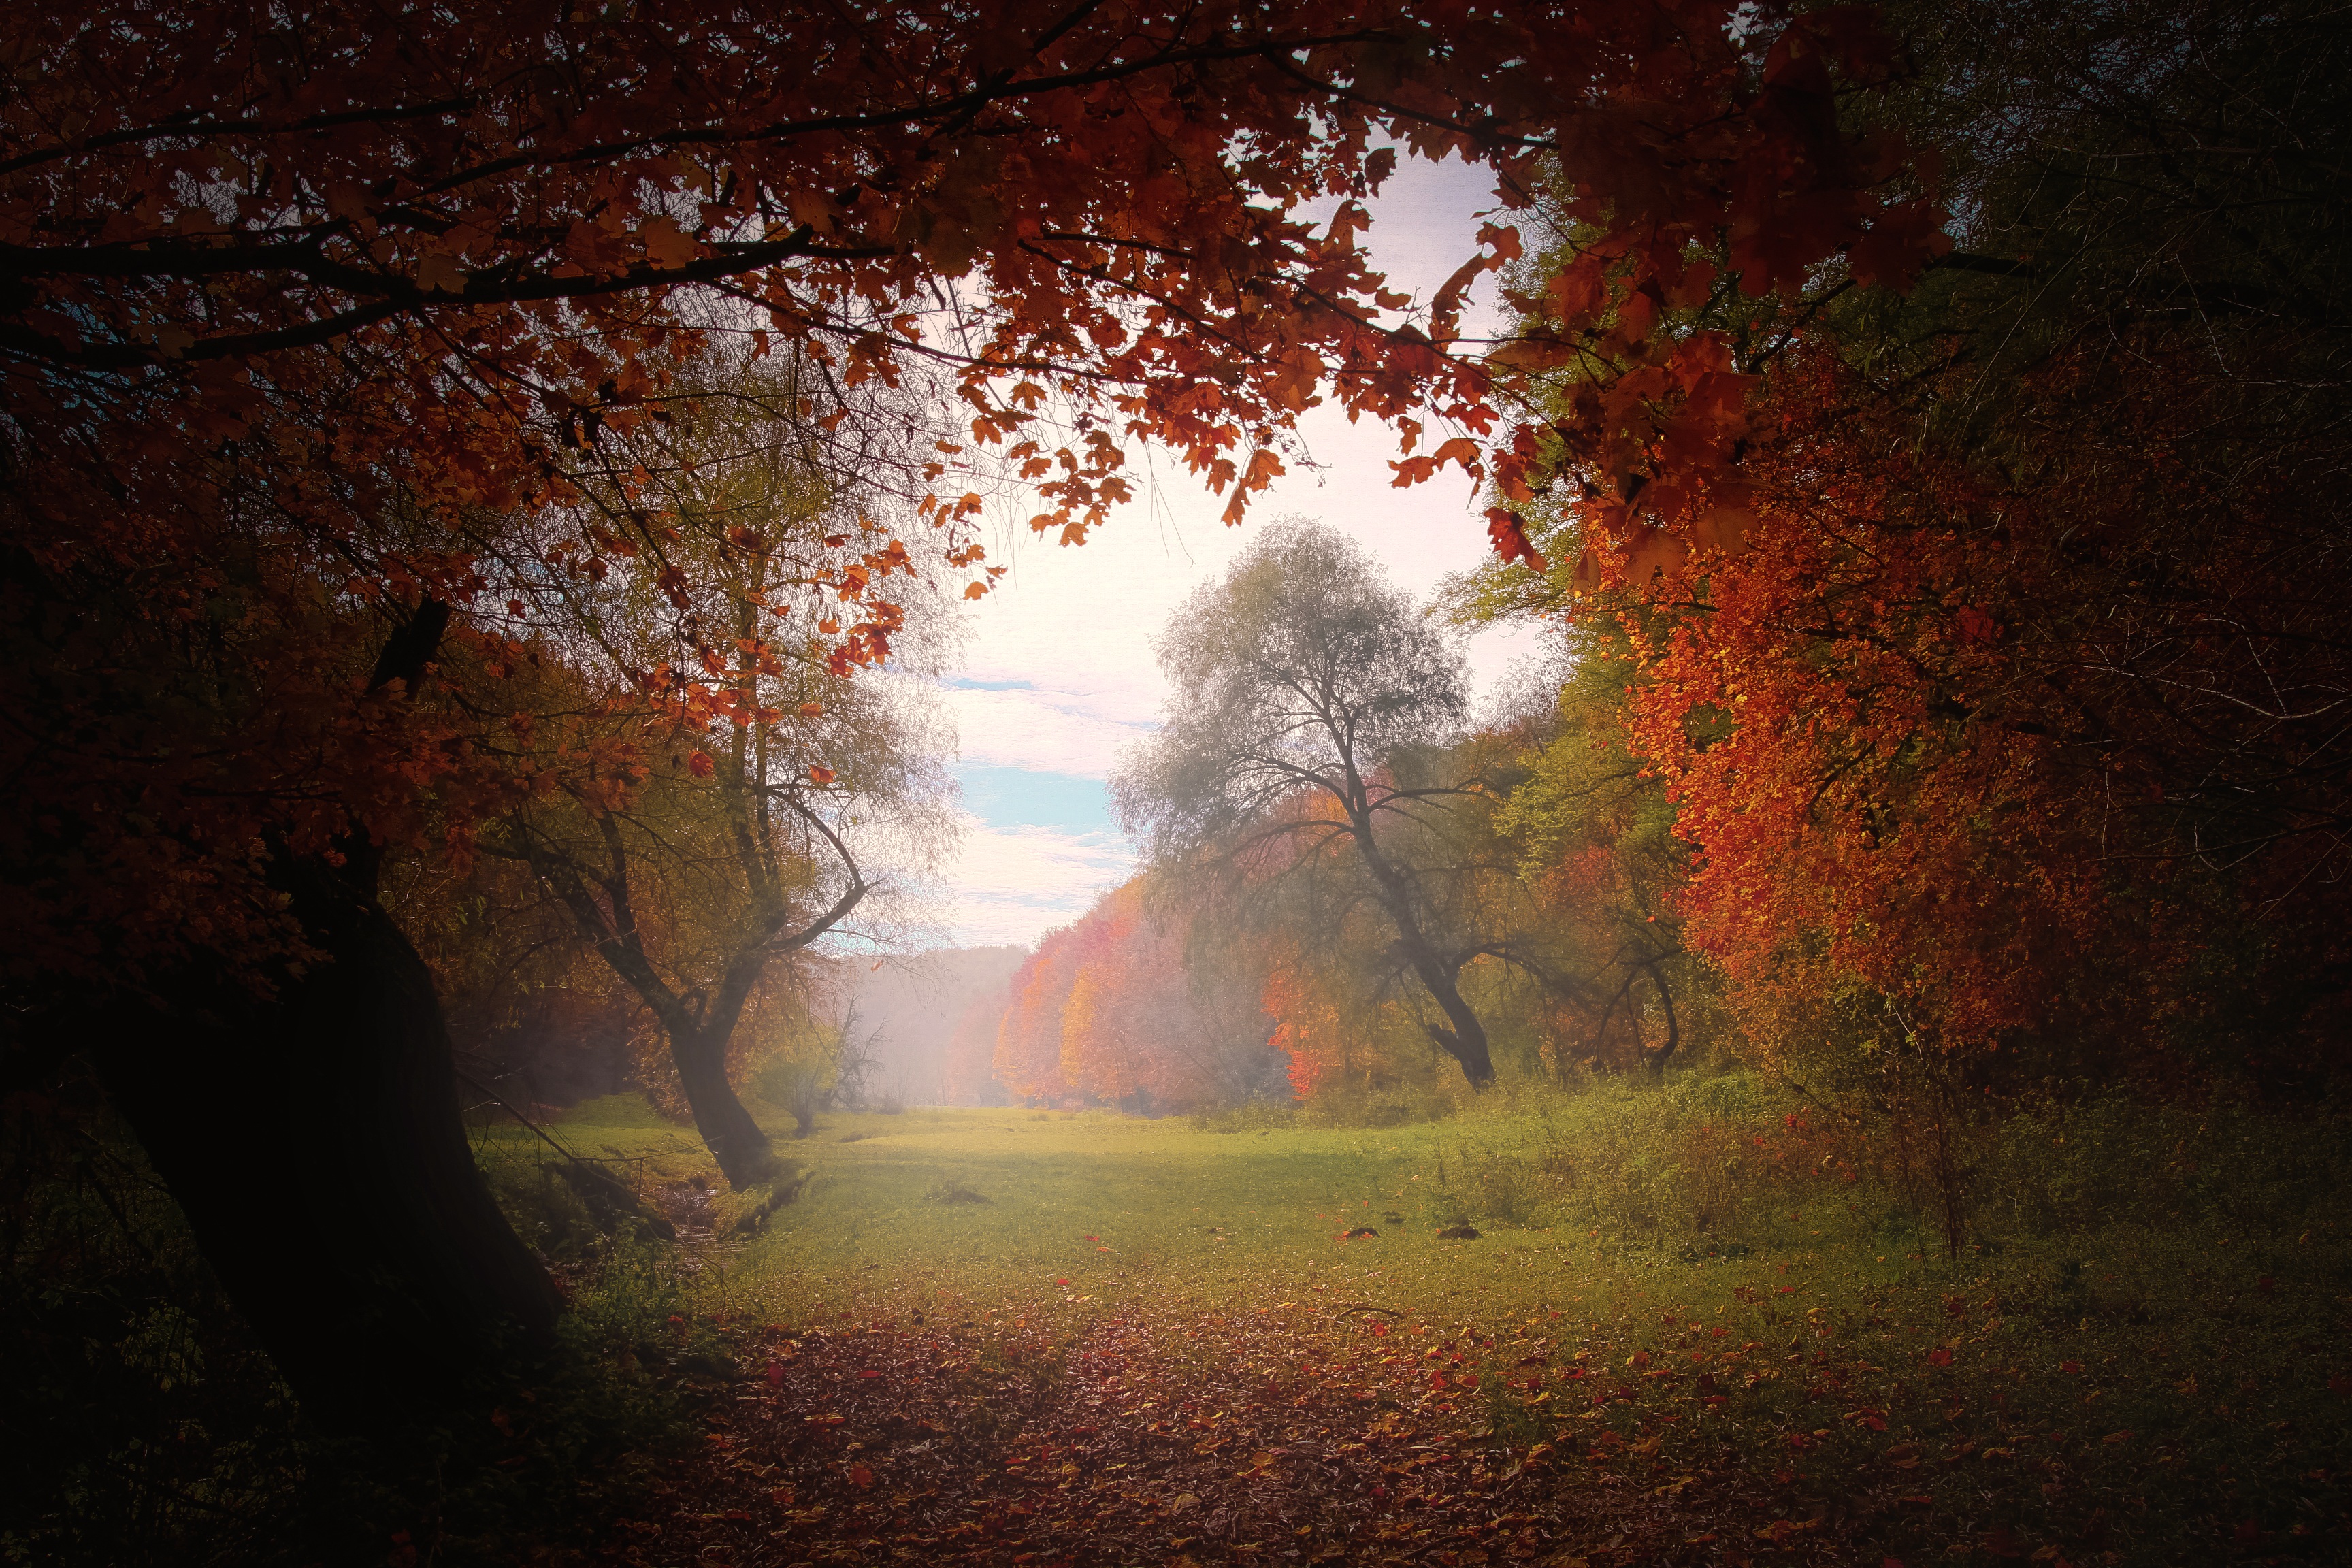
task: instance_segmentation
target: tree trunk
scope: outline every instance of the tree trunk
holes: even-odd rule
[[[736,1095],[726,1075],[726,1053],[730,1030],[674,1026],[671,1032],[673,1059],[698,1132],[730,1186],[739,1190],[766,1180],[773,1173],[774,1161],[770,1140]]]
[[[1663,1079],[1670,1060],[1679,1047],[1679,1026],[1670,989],[1657,963],[1654,960],[1643,963],[1642,967],[1651,980],[1661,1001],[1667,1028],[1667,1038],[1655,1051],[1643,1049],[1643,1059],[1654,1074]]]
[[[1458,1062],[1473,1088],[1483,1089],[1495,1080],[1487,1037],[1483,1025],[1458,989],[1458,967],[1443,960],[1420,927],[1403,877],[1377,847],[1369,815],[1350,816],[1351,831],[1372,878],[1379,899],[1399,933],[1395,950],[1444,1012],[1451,1027],[1426,1024],[1423,1026],[1435,1044]]]
[[[277,878],[310,942],[331,960],[284,976],[268,998],[209,978],[187,982],[168,1010],[126,1009],[103,1021],[92,1055],[110,1094],[183,1211],[226,1293],[251,1323],[310,1417],[330,1431],[369,1432],[463,1401],[468,1383],[512,1349],[547,1343],[562,1302],[551,1279],[499,1213],[474,1162],[463,1125],[446,1027],[428,969],[363,884],[373,856],[348,868],[291,858]]]
[[[1433,1040],[1457,1061],[1472,1087],[1482,1089],[1494,1081],[1496,1075],[1491,1059],[1488,1038],[1480,1020],[1460,994],[1456,977],[1432,955],[1426,969],[1416,963],[1416,972],[1449,1021],[1450,1027],[1423,1025]]]

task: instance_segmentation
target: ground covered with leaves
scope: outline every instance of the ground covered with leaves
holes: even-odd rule
[[[1039,1317],[961,1318],[952,1300],[863,1322],[716,1325],[739,1375],[709,1392],[707,1451],[664,1466],[638,1511],[604,1530],[579,1559],[635,1564],[1309,1563],[1906,1563],[1977,1558],[2048,1563],[2343,1561],[2352,1550],[2343,1417],[2351,1386],[2186,1348],[2136,1366],[2018,1361],[2047,1337],[1999,1299],[1886,1296],[1870,1310],[1801,1278],[1698,1317],[1668,1308],[1610,1322],[1555,1311],[1506,1323],[1415,1323],[1349,1303],[1286,1301],[1240,1313],[1136,1306],[1075,1320],[1042,1300]],[[2155,1431],[2116,1426],[2102,1407],[2177,1411]],[[2249,1437],[2269,1462],[2245,1475],[2209,1462],[2217,1447],[2242,1453]]]

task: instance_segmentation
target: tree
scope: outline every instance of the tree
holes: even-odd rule
[[[1666,788],[1694,871],[1675,902],[1691,943],[1720,963],[1752,1041],[1772,1059],[1833,1042],[1851,1066],[1892,1050],[2033,1081],[2178,1069],[2183,1057],[2300,1083],[2331,1053],[2347,986],[2342,870],[2344,644],[2333,623],[2343,574],[2345,437],[2341,204],[2314,159],[2342,140],[2341,82],[2352,30],[2326,10],[2147,3],[2057,15],[2021,6],[1923,5],[1905,11],[1918,71],[1877,110],[1942,152],[1963,211],[1951,250],[1906,296],[1832,266],[1777,308],[1693,296],[1644,319],[1650,360],[1719,337],[1759,384],[1724,427],[1738,454],[1711,487],[1661,485],[1680,459],[1661,446],[1630,452],[1616,469],[1570,455],[1577,491],[1528,530],[1562,561],[1549,602],[1616,625],[1638,668],[1627,712],[1636,751]],[[1555,405],[1580,408],[1609,395],[1555,365]],[[1552,243],[1581,244],[1562,193]]]
[[[1016,1100],[1054,1103],[1075,1092],[1063,1072],[1063,1013],[1077,973],[1079,941],[1072,927],[1048,931],[1010,983],[1010,999],[998,1021],[992,1059],[993,1079]]]
[[[184,1212],[222,1287],[245,1313],[311,1418],[331,1430],[370,1431],[467,1396],[473,1378],[517,1346],[548,1349],[560,1301],[553,1284],[492,1203],[457,1113],[459,1093],[432,973],[376,899],[383,848],[348,835],[316,854],[275,856],[268,883],[302,937],[302,961],[270,963],[257,974],[169,973],[84,1015],[86,1047],[110,1096]],[[438,630],[422,615],[382,658],[372,682],[416,686]],[[276,1190],[277,1202],[258,1208],[256,1194]]]
[[[522,861],[574,922],[580,936],[639,997],[668,1040],[676,1077],[706,1144],[731,1184],[757,1184],[770,1170],[769,1141],[730,1083],[730,1045],[769,967],[823,942],[887,882],[860,862],[856,821],[889,818],[900,845],[929,849],[946,785],[915,684],[854,680],[851,663],[828,647],[843,597],[811,563],[844,537],[874,534],[886,498],[856,476],[827,471],[835,458],[808,410],[821,405],[812,367],[790,354],[751,361],[712,354],[688,367],[691,411],[619,437],[577,486],[583,505],[612,514],[650,505],[668,518],[667,582],[634,561],[572,593],[570,663],[604,666],[606,726],[635,739],[619,775],[547,763],[555,784],[483,836],[486,851]],[[692,658],[714,624],[735,631],[732,658],[699,660],[709,691],[652,727],[626,698],[630,676]],[[950,614],[944,595],[920,579],[951,565],[894,541],[855,568],[874,582],[908,578],[897,598],[917,605],[915,649],[935,651]],[[905,654],[906,603],[869,614],[866,638]],[[572,745],[577,726],[556,733],[557,753]],[[887,416],[870,405],[856,411],[867,423]],[[918,656],[909,673],[928,673],[933,661]]]
[[[1514,205],[1546,154],[1569,159],[1602,242],[1564,279],[1554,317],[1568,343],[1613,313],[1612,286],[1693,288],[1685,247],[1727,234],[1752,287],[1781,291],[1843,244],[1883,275],[1916,263],[1934,222],[1896,144],[1837,128],[1836,89],[1884,80],[1884,38],[1859,15],[1598,0],[1465,16],[1402,5],[795,8],[617,16],[458,1],[421,31],[406,15],[338,2],[293,11],[106,0],[66,13],[17,7],[0,21],[15,88],[0,110],[1,765],[17,795],[1,854],[12,1075],[36,1074],[85,1037],[88,988],[126,997],[122,1037],[178,1038],[225,973],[270,1032],[373,879],[343,871],[383,845],[469,852],[475,831],[541,785],[506,770],[508,701],[415,701],[442,674],[504,679],[578,584],[632,559],[664,579],[668,522],[626,506],[552,542],[530,532],[574,499],[562,455],[670,413],[669,363],[718,331],[804,346],[844,387],[940,364],[970,414],[972,445],[1043,485],[1042,525],[1076,540],[1126,494],[1124,442],[1163,441],[1239,505],[1280,472],[1286,434],[1324,389],[1418,441],[1428,409],[1486,431],[1487,369],[1453,349],[1462,288],[1517,247],[1499,226],[1417,325],[1398,320],[1353,239],[1392,157],[1378,139],[1493,164]],[[194,1215],[261,1215],[278,1186],[200,1163],[165,1173]],[[414,1298],[457,1301],[471,1288],[435,1269],[499,1276],[511,1238],[463,1257],[415,1236]],[[717,691],[686,667],[633,693],[648,712],[699,721]],[[913,481],[950,534],[982,504],[945,453]],[[1677,355],[1642,392],[1722,404],[1712,360]],[[814,567],[858,606],[872,581],[866,541],[847,536]],[[879,658],[892,615],[881,601],[833,633],[845,660]],[[1481,458],[1466,436],[1403,460],[1402,480]],[[1533,428],[1505,443],[1505,491],[1529,486]],[[693,639],[723,667],[740,638],[723,622]],[[340,1398],[325,1362],[297,1384],[322,1405]],[[205,1047],[201,1071],[236,1080],[247,1060]],[[446,1145],[455,1127],[415,1123],[407,1142]],[[1517,521],[1498,511],[1497,542],[1524,553]],[[1302,216],[1327,195],[1344,198],[1328,225]],[[430,1006],[410,1017],[435,1055]],[[133,1117],[160,1143],[187,1132]],[[207,1249],[237,1244],[201,1219]]]
[[[1277,842],[1297,841],[1299,864],[1341,848],[1389,926],[1396,957],[1444,1017],[1423,1027],[1475,1085],[1495,1076],[1485,1029],[1461,991],[1461,973],[1487,945],[1442,916],[1433,871],[1402,859],[1397,847],[1446,802],[1478,793],[1475,778],[1412,786],[1410,754],[1449,740],[1469,711],[1463,660],[1402,594],[1382,587],[1363,551],[1321,525],[1296,519],[1275,524],[1235,561],[1223,581],[1202,587],[1177,611],[1156,647],[1174,692],[1160,732],[1123,763],[1114,785],[1122,819],[1162,867],[1177,868],[1213,850],[1262,854]]]
[[[1256,1005],[1254,965],[1245,955],[1224,950],[1203,927],[1217,923],[1223,911],[1188,894],[1192,889],[1145,874],[1105,895],[1070,931],[1076,967],[1061,1012],[1062,1073],[1066,1081],[1105,1100],[1129,1103],[1139,1115],[1156,1109],[1237,1104],[1262,1095],[1268,1086],[1267,1023]]]
[[[1553,1013],[1545,1028],[1547,1059],[1562,1075],[1576,1058],[1612,1062],[1626,1056],[1610,1045],[1612,1023],[1627,1026],[1631,1059],[1662,1074],[1681,1048],[1688,1004],[1716,990],[1716,979],[1685,945],[1683,898],[1689,877],[1690,846],[1675,835],[1676,808],[1632,735],[1636,683],[1646,677],[1624,627],[1612,618],[1576,615],[1566,550],[1559,568],[1542,577],[1484,568],[1442,584],[1440,600],[1460,626],[1516,622],[1540,629],[1551,645],[1549,658],[1519,676],[1493,740],[1517,750],[1520,771],[1492,826],[1540,910],[1525,922],[1543,934],[1521,945],[1522,963],[1538,974]],[[1643,989],[1654,999],[1662,1037],[1650,1045],[1642,1024]],[[1538,527],[1538,539],[1559,531]]]

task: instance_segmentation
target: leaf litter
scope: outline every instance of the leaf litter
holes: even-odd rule
[[[925,1326],[920,1313],[836,1326],[726,1325],[742,1375],[710,1393],[704,1452],[662,1464],[643,1506],[562,1560],[662,1568],[885,1563],[1092,1565],[1289,1563],[1606,1565],[1783,1563],[1896,1564],[1979,1557],[2075,1567],[2175,1559],[2185,1540],[2150,1535],[2148,1491],[2178,1474],[2186,1448],[2126,1432],[2053,1430],[2010,1409],[1998,1335],[1949,1336],[1971,1359],[1890,1359],[1811,1310],[1759,1297],[1743,1331],[1796,1335],[1768,1346],[1718,1322],[1601,1323],[1555,1314],[1499,1325],[1410,1323],[1350,1310],[1129,1306],[1057,1323],[1008,1306],[994,1322]],[[2265,1526],[2221,1487],[2195,1522],[2239,1561],[2306,1561],[2352,1542],[2341,1457],[2319,1433],[2300,1478],[2302,1518]]]

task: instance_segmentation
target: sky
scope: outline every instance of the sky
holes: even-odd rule
[[[1296,466],[1252,504],[1251,521],[1232,529],[1219,521],[1224,505],[1161,454],[1147,454],[1144,493],[1078,548],[1032,537],[1015,520],[1036,509],[1008,505],[994,525],[990,559],[1010,568],[994,593],[967,608],[969,637],[961,668],[943,680],[940,696],[959,731],[963,837],[946,867],[938,918],[952,945],[1025,944],[1076,916],[1131,872],[1136,852],[1116,826],[1106,783],[1122,750],[1150,732],[1168,693],[1150,646],[1181,599],[1223,571],[1265,520],[1295,511],[1340,526],[1374,553],[1396,584],[1425,596],[1444,574],[1476,565],[1488,547],[1475,489],[1458,470],[1406,490],[1393,488],[1389,462],[1399,455],[1391,430],[1321,406],[1301,416],[1301,433],[1315,467]],[[1476,215],[1492,201],[1485,172],[1405,159],[1371,209],[1374,221],[1364,242],[1393,287],[1426,299],[1475,248]],[[1481,693],[1536,647],[1531,633],[1487,630],[1465,646]],[[1463,326],[1474,334],[1492,317],[1492,278],[1472,295]]]

